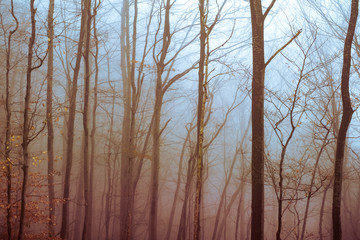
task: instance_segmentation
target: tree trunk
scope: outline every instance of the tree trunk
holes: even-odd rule
[[[79,170],[77,178],[78,180],[77,182],[73,180],[73,185],[76,185],[77,190],[74,197],[74,201],[77,203],[74,206],[74,216],[84,216],[84,190],[83,192],[84,186],[84,168],[80,167]],[[81,239],[83,230],[83,221],[82,217],[75,217],[73,225],[74,225],[72,233],[72,239]],[[81,147],[80,149],[81,153],[79,159],[80,159],[79,163],[79,167],[80,166],[83,166],[84,152],[84,145],[85,143],[84,134],[82,134],[81,139]],[[70,240],[70,235],[69,238]]]
[[[89,190],[88,203],[89,207],[88,220],[89,218],[88,226],[90,233],[91,237],[95,231],[92,231],[93,213],[93,204],[94,172],[94,166],[96,151],[95,136],[96,138],[96,114],[98,102],[97,94],[98,84],[98,80],[99,68],[98,63],[99,47],[99,43],[97,35],[96,22],[96,18],[98,6],[97,1],[95,0],[93,13],[92,18],[93,22],[93,26],[95,45],[95,52],[94,56],[95,68],[94,91],[94,99],[92,113],[92,129],[90,134],[91,146],[90,159],[89,186]]]
[[[153,138],[153,160],[151,168],[151,191],[150,224],[150,240],[157,240],[157,226],[158,192],[159,179],[160,157],[160,124],[162,101],[161,76],[158,75],[157,79],[156,90],[156,98],[154,108],[154,115]]]
[[[132,45],[131,58],[130,65],[130,73],[129,77],[130,85],[131,90],[130,91],[131,104],[130,115],[130,121],[129,144],[130,148],[129,163],[129,173],[130,171],[129,179],[130,187],[129,185],[128,206],[128,217],[127,221],[128,231],[128,239],[133,239],[133,222],[135,198],[136,185],[134,177],[134,165],[135,155],[137,151],[135,135],[136,135],[135,128],[136,130],[136,116],[138,108],[139,99],[140,99],[141,88],[142,81],[140,79],[141,77],[139,72],[139,77],[138,81],[141,81],[137,86],[139,87],[137,89],[135,82],[135,74],[136,54],[137,24],[138,8],[137,4],[137,0],[134,0],[134,17],[133,22]],[[127,45],[130,46],[130,39],[128,36],[127,41]]]
[[[122,127],[121,152],[121,191],[120,198],[121,196],[120,205],[120,239],[129,239],[131,225],[129,227],[129,213],[130,208],[129,203],[130,194],[132,182],[131,177],[131,160],[130,162],[131,154],[130,136],[131,106],[131,95],[130,72],[129,66],[130,62],[129,29],[129,0],[124,0],[123,5],[121,19],[121,33],[120,37],[121,51],[121,69],[123,85],[123,95],[124,107]]]
[[[343,66],[342,70],[341,83],[341,92],[343,107],[343,114],[339,130],[337,141],[336,154],[335,153],[334,184],[332,210],[333,236],[334,240],[342,240],[341,215],[341,198],[343,171],[343,164],[347,131],[350,124],[353,112],[349,91],[349,84],[351,61],[351,50],[353,38],[355,31],[357,21],[358,11],[358,0],[351,0],[351,12],[348,29],[344,45]]]
[[[10,65],[11,57],[11,47],[12,35],[17,31],[19,24],[14,12],[14,7],[13,0],[11,0],[11,12],[12,16],[16,23],[16,25],[14,29],[10,31],[7,40],[7,46],[5,42],[6,58],[6,74],[5,78],[6,84],[5,108],[6,114],[6,132],[5,137],[4,156],[4,160],[6,169],[7,189],[7,209],[6,214],[7,232],[7,236],[9,240],[13,239],[12,238],[11,213],[12,206],[11,199],[12,177],[11,176],[12,164],[10,156],[11,148],[11,131],[12,133],[11,124],[11,115],[12,111],[11,107],[10,84],[10,79],[11,63]]]
[[[185,184],[184,196],[184,200],[181,212],[180,220],[177,237],[177,240],[183,240],[187,238],[185,236],[186,232],[186,224],[187,216],[188,204],[188,200],[190,196],[190,189],[193,175],[195,168],[195,161],[196,159],[191,155],[193,155],[191,152],[188,162],[186,183]]]
[[[33,49],[35,41],[36,33],[36,23],[35,18],[36,10],[34,7],[34,0],[30,0],[31,22],[31,35],[28,46],[27,68],[26,79],[26,90],[24,106],[23,129],[23,142],[22,140],[23,160],[22,167],[23,173],[23,177],[21,193],[21,198],[19,227],[19,231],[18,238],[19,240],[23,239],[24,232],[25,212],[26,199],[26,194],[28,175],[28,161],[29,157],[28,148],[30,142],[29,135],[29,131],[31,126],[29,125],[30,115],[29,117],[31,94],[31,85],[32,83],[31,74],[34,69],[32,66]]]
[[[203,92],[206,91],[206,85],[205,78],[204,69],[206,58],[206,51],[205,53],[206,44],[205,15],[205,5],[204,0],[199,0],[200,24],[200,57],[198,75],[198,98],[197,121],[197,134],[196,157],[196,180],[195,195],[194,218],[194,225],[193,240],[200,240],[200,210],[203,180],[203,151],[204,129],[204,115],[205,109],[206,93]]]
[[[171,8],[170,0],[167,0],[165,7],[165,17],[163,34],[161,54],[158,62],[156,62],[157,71],[156,75],[155,98],[154,108],[153,135],[152,133],[153,143],[153,151],[152,155],[151,176],[150,210],[149,239],[152,240],[157,240],[157,224],[158,202],[159,175],[160,161],[160,141],[161,133],[160,129],[161,113],[161,107],[162,109],[164,90],[163,92],[162,74],[164,73],[165,63],[166,54],[171,41],[170,28],[170,6]]]
[[[253,64],[252,91],[252,151],[251,162],[252,184],[251,218],[251,240],[262,240],[264,237],[264,82],[265,74],[264,51],[264,20],[266,15],[262,13],[262,7],[261,0],[250,0],[251,19],[252,27],[252,42]]]
[[[86,15],[85,40],[84,53],[84,64],[85,68],[84,85],[84,101],[83,118],[84,140],[83,166],[84,170],[84,195],[85,205],[84,222],[82,236],[82,240],[91,239],[91,220],[89,217],[90,210],[91,212],[89,201],[90,197],[89,186],[89,119],[88,121],[89,113],[89,106],[90,84],[90,75],[91,77],[90,68],[90,46],[91,24],[91,0],[84,0],[84,11]]]
[[[47,172],[48,176],[49,207],[49,217],[48,226],[49,238],[54,237],[55,215],[55,205],[54,198],[55,198],[54,185],[54,138],[52,106],[53,88],[53,76],[54,68],[53,70],[54,54],[53,44],[54,36],[54,23],[53,19],[54,11],[54,0],[49,0],[48,19],[48,58],[47,81],[47,104],[46,102],[47,124],[48,136],[47,140],[48,162],[48,168]]]
[[[105,212],[105,240],[109,240],[110,238],[109,234],[110,224],[110,217],[111,213],[112,201],[111,202],[113,187],[112,183],[111,172],[112,172],[110,162],[111,162],[113,147],[112,140],[113,142],[113,133],[114,119],[116,91],[112,85],[111,87],[110,74],[110,58],[111,57],[107,56],[107,74],[109,85],[112,90],[112,99],[110,120],[109,135],[108,146],[108,150],[106,162],[107,175],[107,177],[105,173],[105,181],[107,184],[106,191]]]
[[[80,67],[84,37],[84,33],[86,26],[87,12],[83,8],[81,15],[81,22],[79,38],[77,52],[76,57],[76,61],[73,75],[73,79],[71,89],[69,112],[67,130],[66,159],[66,163],[64,183],[63,199],[65,200],[62,210],[62,218],[60,236],[62,238],[66,238],[68,233],[69,208],[70,192],[70,180],[71,172],[73,157],[74,129],[75,122],[76,104],[77,87],[78,78]]]
[[[332,184],[334,177],[332,177],[329,182],[327,186],[326,186],[324,190],[323,195],[321,202],[321,205],[319,213],[319,239],[322,240],[323,240],[323,229],[322,231],[323,223],[323,219],[325,210],[325,206],[326,200],[327,192],[330,188]]]

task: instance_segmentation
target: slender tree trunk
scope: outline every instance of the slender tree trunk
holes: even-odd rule
[[[347,131],[350,124],[353,112],[349,91],[349,84],[351,61],[351,50],[353,38],[355,31],[357,21],[358,11],[358,0],[351,0],[351,11],[348,29],[344,45],[343,66],[342,70],[341,83],[341,92],[343,107],[343,114],[338,135],[337,141],[336,154],[335,153],[334,184],[332,210],[333,236],[333,240],[342,240],[341,215],[341,194],[342,190],[343,170],[343,166],[345,147]]]
[[[325,210],[325,206],[326,200],[327,192],[330,188],[332,184],[334,177],[332,177],[329,182],[327,186],[325,187],[321,203],[321,205],[319,213],[319,239],[322,240],[323,240],[323,233],[322,229],[323,225],[323,219]]]
[[[157,79],[156,90],[156,97],[154,111],[154,115],[153,138],[153,160],[151,168],[151,180],[152,178],[151,187],[151,198],[150,219],[150,240],[157,240],[157,224],[158,202],[159,175],[160,161],[160,120],[161,116],[162,100],[161,75],[158,75]]]
[[[196,160],[191,153],[191,156],[188,161],[187,173],[186,177],[187,175],[185,186],[185,193],[184,200],[181,212],[179,227],[178,231],[177,240],[182,240],[186,239],[186,224],[187,216],[188,204],[188,200],[189,198],[192,179],[194,173]]]
[[[207,90],[206,89],[205,74],[204,73],[206,53],[205,50],[206,46],[205,13],[205,5],[204,0],[199,0],[200,24],[200,57],[198,75],[198,98],[197,121],[197,135],[196,158],[196,180],[195,195],[194,218],[194,225],[193,240],[200,240],[200,210],[203,180],[203,151],[204,129],[204,115],[205,109],[206,93],[203,92]]]
[[[91,75],[90,70],[90,47],[91,25],[91,0],[84,0],[84,9],[86,16],[85,38],[84,55],[85,74],[84,79],[84,101],[83,118],[84,140],[84,157],[83,161],[84,175],[84,189],[85,209],[83,230],[82,237],[83,240],[90,239],[91,237],[91,219],[89,218],[89,214],[91,211],[89,201],[90,197],[89,186],[89,119],[88,121],[89,113],[89,107],[90,85],[90,79]]]
[[[111,202],[112,194],[112,182],[111,173],[111,171],[112,173],[110,161],[111,162],[113,148],[112,140],[113,142],[113,128],[114,122],[115,100],[116,92],[111,85],[110,80],[110,59],[111,58],[107,57],[108,77],[109,84],[113,91],[112,94],[113,94],[112,99],[112,108],[110,118],[109,140],[108,143],[108,151],[106,163],[107,173],[107,182],[106,195],[105,216],[105,239],[108,240],[110,239],[109,235],[110,223],[111,208],[112,206]]]
[[[14,7],[13,0],[11,0],[11,12],[12,16],[16,23],[16,25],[14,29],[10,31],[7,40],[7,46],[5,42],[6,58],[6,77],[5,75],[6,87],[5,107],[6,113],[6,133],[5,137],[4,160],[6,169],[7,189],[7,209],[6,214],[7,232],[7,236],[9,240],[13,239],[12,238],[11,213],[12,206],[11,199],[12,178],[11,176],[12,166],[12,162],[10,157],[11,149],[11,131],[12,133],[11,124],[11,115],[12,111],[11,107],[10,84],[10,79],[11,63],[10,65],[11,57],[11,47],[12,35],[17,31],[19,24],[14,12]]]
[[[137,44],[136,46],[137,34],[137,23],[138,9],[137,0],[134,0],[134,16],[133,23],[132,44],[132,48],[130,66],[130,76],[131,94],[131,98],[130,121],[131,119],[130,126],[129,138],[130,154],[129,159],[130,167],[129,171],[131,175],[129,177],[130,181],[128,205],[128,215],[127,224],[129,227],[128,234],[128,239],[133,239],[133,222],[135,198],[136,184],[134,181],[134,169],[133,169],[135,157],[135,153],[137,152],[136,145],[135,133],[136,125],[136,113],[137,113],[141,90],[141,86],[135,84],[135,72],[136,56],[136,52]],[[127,46],[128,44],[130,47],[130,40],[128,36]]]
[[[55,196],[54,187],[54,142],[53,117],[52,111],[53,83],[53,71],[54,73],[53,64],[54,55],[53,57],[54,48],[53,50],[54,32],[54,23],[53,19],[54,11],[54,0],[49,0],[48,19],[48,58],[47,81],[47,107],[46,111],[47,115],[47,124],[48,136],[47,140],[48,162],[48,168],[47,172],[48,176],[48,181],[49,203],[49,220],[48,224],[49,238],[54,237],[55,215],[55,204],[54,200]]]
[[[336,90],[333,82],[330,75],[330,77],[328,77],[330,89],[332,94],[331,95],[331,101],[332,119],[333,119],[331,129],[332,129],[332,133],[336,139],[338,134],[339,126],[340,123],[339,118],[339,114],[337,102],[335,96],[335,94]],[[333,184],[334,176],[332,176],[330,180],[326,186],[324,188],[323,194],[321,202],[321,205],[319,213],[319,227],[318,231],[320,240],[323,240],[323,219],[325,210],[325,206],[327,194],[328,191]],[[332,150],[336,151],[335,146]]]
[[[83,230],[83,221],[82,216],[84,216],[84,190],[83,192],[84,186],[84,168],[80,167],[79,170],[77,177],[78,181],[74,184],[72,185],[76,185],[77,190],[75,194],[74,200],[76,203],[74,207],[74,216],[79,216],[74,219],[74,223],[71,225],[74,225],[72,233],[72,239],[81,239]],[[81,139],[81,147],[80,149],[81,153],[79,159],[79,166],[84,166],[83,165],[84,153],[84,147],[85,141],[84,134],[82,134]]]
[[[154,112],[154,119],[152,132],[153,146],[152,160],[151,171],[151,182],[150,209],[149,240],[157,240],[157,225],[158,203],[159,174],[160,162],[160,139],[161,133],[160,128],[161,114],[161,110],[163,102],[163,95],[164,93],[162,85],[162,74],[164,73],[165,63],[166,54],[171,41],[170,28],[170,0],[167,0],[165,7],[165,17],[163,34],[162,45],[161,53],[160,58],[156,63],[157,70],[156,77],[155,95]]]
[[[69,51],[68,42],[67,28],[65,28],[64,31],[65,43],[64,41],[65,53],[65,62],[62,62],[63,68],[66,74],[66,92],[64,104],[65,108],[64,109],[64,117],[62,129],[62,155],[64,159],[65,160],[66,160],[67,152],[68,135],[69,115],[69,110],[71,94],[71,87],[72,81],[71,83],[70,68],[70,61],[68,51]],[[62,161],[61,171],[62,173],[66,172],[67,162],[68,161]],[[62,181],[64,184],[65,180],[65,175],[67,174],[63,174],[62,177]],[[65,188],[65,184],[61,187]]]
[[[132,186],[131,173],[131,164],[130,160],[132,152],[130,143],[131,111],[131,93],[130,72],[129,65],[131,60],[130,57],[129,32],[129,0],[124,0],[123,3],[121,19],[121,33],[120,37],[121,51],[121,69],[123,85],[123,95],[124,107],[122,127],[121,152],[121,191],[120,198],[121,196],[120,205],[120,239],[129,239],[130,230],[131,226],[129,226],[129,212],[130,208],[129,203],[131,184]]]
[[[31,85],[32,83],[31,74],[34,69],[32,66],[33,48],[35,43],[36,31],[36,22],[35,18],[36,10],[34,7],[34,0],[30,0],[31,22],[31,35],[28,46],[27,68],[26,79],[26,90],[24,106],[23,129],[23,143],[22,141],[23,159],[22,167],[23,173],[23,177],[21,193],[21,198],[19,227],[19,231],[18,238],[19,240],[23,239],[24,231],[25,216],[26,194],[28,175],[28,162],[29,156],[28,147],[30,142],[29,135],[30,126],[29,123],[29,118],[31,91]]]
[[[245,181],[245,177],[244,160],[244,156],[242,156],[241,171],[241,180],[239,204],[238,204],[236,220],[235,235],[235,240],[242,239],[243,239],[244,235],[244,214],[245,216],[244,209],[244,199]],[[239,226],[240,228],[240,233],[239,230]]]
[[[283,202],[284,189],[283,184],[283,170],[286,152],[287,151],[287,147],[292,137],[295,130],[295,126],[293,122],[293,114],[296,95],[296,91],[294,95],[295,96],[292,108],[290,111],[290,115],[291,127],[292,129],[288,138],[285,144],[282,144],[282,150],[280,158],[279,175],[279,185],[278,206],[278,226],[276,234],[276,238],[277,240],[281,240],[282,222],[283,210],[282,206]]]
[[[137,84],[135,87],[135,75],[133,71],[135,70],[135,65],[136,61],[132,61],[131,69],[132,75],[131,74],[132,84],[132,120],[131,135],[134,139],[135,133],[134,131],[136,122],[135,119],[141,95],[144,76],[143,72],[144,68],[145,59],[148,51],[148,39],[150,32],[150,28],[152,20],[155,1],[152,2],[146,34],[142,57],[139,68],[138,69]],[[147,132],[145,138],[140,155],[136,162],[136,167],[134,167],[132,188],[132,193],[136,192],[137,184],[140,178],[140,176],[145,157],[147,150],[152,131],[153,125],[154,116],[152,116],[149,126],[147,128]],[[136,35],[137,17],[138,11],[137,0],[134,0],[134,10],[133,33],[133,46],[136,46]],[[134,199],[134,195],[133,193],[131,201],[131,213],[133,214]],[[135,59],[136,53],[136,47],[132,48],[132,59]],[[135,151],[136,144],[133,138],[132,143]]]
[[[250,0],[252,31],[253,72],[252,85],[252,155],[251,162],[252,184],[251,218],[251,240],[262,240],[264,237],[264,80],[265,74],[264,51],[264,18],[262,10],[261,0]]]
[[[276,238],[277,240],[281,240],[282,221],[283,210],[282,207],[284,190],[283,187],[283,168],[285,155],[286,149],[283,145],[280,159],[279,174],[279,188],[278,207],[278,211],[277,220],[278,226],[276,234]]]
[[[84,40],[84,33],[86,26],[87,12],[82,8],[81,18],[81,22],[79,38],[74,71],[69,102],[70,102],[69,111],[69,115],[67,127],[66,162],[64,185],[63,198],[65,202],[62,209],[62,217],[60,237],[62,238],[66,238],[68,233],[69,208],[70,192],[70,180],[71,172],[73,157],[74,129],[75,121],[76,103],[78,75],[79,75],[80,65],[81,61],[83,44]]]
[[[88,226],[90,233],[90,237],[96,231],[92,231],[93,213],[93,204],[94,172],[94,166],[96,151],[96,147],[95,142],[97,122],[96,121],[96,114],[98,102],[97,94],[98,84],[98,80],[99,68],[98,63],[99,47],[98,45],[99,43],[97,35],[96,22],[97,9],[99,8],[97,1],[95,0],[92,18],[93,22],[93,26],[95,45],[95,52],[94,56],[95,68],[94,91],[94,99],[92,113],[92,129],[90,134],[91,146],[90,159],[89,186],[88,203],[89,207],[88,220]],[[90,31],[92,29],[89,29],[89,33]]]

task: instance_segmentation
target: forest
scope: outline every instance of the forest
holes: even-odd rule
[[[0,239],[105,240],[115,239],[126,240],[186,240],[247,240],[360,239],[360,115],[360,52],[358,14],[358,0],[288,0],[49,0],[0,0],[0,183]]]

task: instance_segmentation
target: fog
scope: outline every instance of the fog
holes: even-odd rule
[[[357,19],[349,1],[333,0],[322,3],[310,0],[302,1],[204,1],[92,0],[0,1],[0,95],[0,170],[0,239],[165,239],[235,239],[360,239],[360,208],[359,113],[359,72],[360,46],[358,42],[359,28],[352,20]],[[343,157],[339,157],[344,118],[349,107],[353,110],[349,127],[345,129]],[[346,86],[346,56],[349,60],[348,86],[350,107],[344,99]],[[350,39],[351,25],[349,21],[353,24],[355,35]],[[346,55],[346,39],[350,47]],[[336,193],[342,198],[337,202]]]

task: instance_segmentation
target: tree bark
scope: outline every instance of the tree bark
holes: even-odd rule
[[[197,134],[196,157],[196,179],[195,196],[194,217],[194,221],[193,240],[200,240],[200,218],[201,200],[203,180],[203,151],[204,129],[204,120],[205,106],[206,94],[203,92],[206,91],[206,86],[204,70],[205,66],[206,56],[205,47],[206,49],[206,40],[207,34],[205,28],[205,5],[204,0],[199,0],[200,24],[200,57],[198,75],[198,98],[197,121]]]
[[[357,21],[358,11],[358,4],[359,0],[351,0],[351,11],[347,34],[344,44],[343,66],[342,70],[341,83],[341,92],[343,107],[343,113],[339,130],[337,141],[336,152],[335,156],[334,179],[334,186],[333,195],[332,212],[333,234],[333,240],[342,240],[341,213],[341,194],[342,190],[343,170],[343,166],[345,147],[347,131],[350,124],[353,112],[349,91],[349,84],[351,61],[351,49]]]
[[[264,237],[264,81],[265,73],[264,50],[264,17],[262,13],[262,9],[261,0],[250,0],[252,31],[253,72],[252,85],[252,151],[251,162],[252,184],[251,218],[251,240],[262,240]]]
[[[53,47],[54,37],[54,22],[53,18],[54,12],[54,0],[49,0],[48,19],[48,58],[47,81],[47,101],[46,105],[48,138],[47,139],[48,164],[48,168],[47,172],[48,176],[49,207],[49,211],[48,232],[49,238],[54,237],[55,215],[55,204],[54,200],[55,196],[54,187],[54,141],[53,118],[52,110],[53,108],[52,100],[53,94],[53,75],[54,69],[53,64],[54,60],[54,51]]]
[[[83,118],[84,140],[83,158],[84,178],[84,195],[85,205],[84,222],[82,236],[82,240],[91,239],[91,218],[88,217],[91,211],[91,206],[89,203],[90,199],[89,184],[89,119],[88,121],[89,113],[89,107],[90,85],[90,79],[91,75],[90,70],[90,47],[91,25],[91,0],[84,0],[84,10],[86,17],[85,37],[84,56],[84,65],[85,69],[84,84],[84,101]]]

